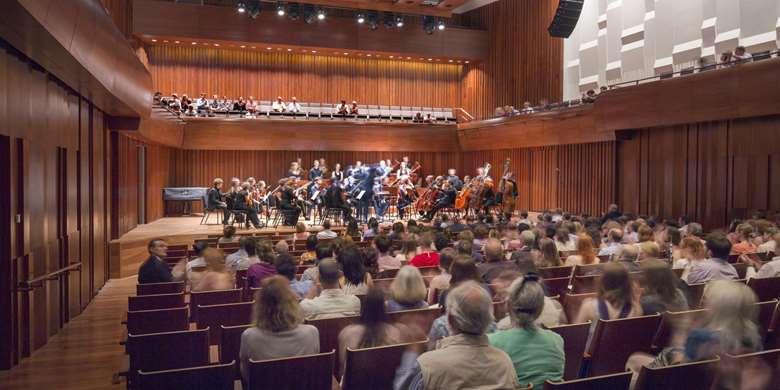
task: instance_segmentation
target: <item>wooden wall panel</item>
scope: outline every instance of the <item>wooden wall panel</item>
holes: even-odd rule
[[[342,99],[355,100],[362,104],[402,105],[436,107],[459,107],[461,65],[430,63],[406,62],[387,59],[370,59],[365,57],[293,54],[285,52],[268,52],[262,48],[255,50],[235,50],[199,47],[168,46],[153,46],[148,50],[154,89],[167,95],[173,92],[195,96],[200,93],[224,95],[234,98],[241,96],[270,101],[281,95],[286,100],[295,95],[300,102],[337,102]]]
[[[755,210],[779,211],[777,194],[780,189],[780,175],[778,162],[778,146],[780,142],[780,116],[774,116],[671,126],[638,130],[631,139],[618,142],[617,164],[618,170],[617,184],[619,202],[626,211],[655,215],[666,218],[687,214],[694,220],[702,222],[706,228],[718,228],[727,225],[731,219],[745,217]]]
[[[130,38],[132,34],[132,29],[133,9],[132,0],[100,0],[104,8],[118,29],[126,38]]]
[[[550,38],[547,28],[557,8],[557,1],[538,0],[508,1],[504,0],[492,3],[460,16],[463,23],[473,28],[486,29],[489,35],[488,42],[489,47],[488,60],[467,65],[464,70],[462,104],[464,109],[477,118],[485,118],[493,115],[494,109],[498,106],[508,105],[521,106],[524,101],[538,103],[540,99],[546,98],[553,102],[562,100],[563,47],[561,39]]]

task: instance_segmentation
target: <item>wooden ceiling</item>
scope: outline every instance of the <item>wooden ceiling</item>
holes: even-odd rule
[[[301,4],[309,4],[318,5],[323,7],[356,10],[372,10],[384,12],[390,12],[413,15],[428,15],[440,17],[452,17],[452,11],[467,2],[469,0],[303,0],[294,2]],[[172,2],[195,4],[227,6],[236,7],[237,0],[165,0]],[[272,3],[272,0],[262,0],[263,3]]]

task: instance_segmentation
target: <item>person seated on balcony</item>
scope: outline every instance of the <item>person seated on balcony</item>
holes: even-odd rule
[[[254,98],[253,96],[250,96],[247,101],[246,104],[247,116],[254,117],[256,113],[257,108],[257,104],[255,103]]]
[[[287,108],[287,112],[293,113],[297,113],[301,112],[301,108],[299,103],[297,101],[297,97],[293,96],[290,103],[288,104]]]
[[[225,96],[223,95],[219,102],[219,111],[222,112],[228,112],[232,110],[233,106],[233,101]]]
[[[153,96],[153,104],[161,104],[161,100],[163,99],[162,94],[161,92],[157,91]]]
[[[349,107],[346,102],[346,100],[341,100],[341,103],[337,105],[337,114],[341,116],[346,116],[349,112]]]
[[[167,100],[167,104],[168,108],[175,112],[180,112],[181,110],[181,101],[177,94],[178,93],[172,93],[171,98]]]
[[[540,100],[539,104],[540,110],[545,111],[545,110],[549,110],[549,100],[546,98],[544,98]],[[594,92],[595,94],[595,91]]]
[[[208,103],[210,108],[211,112],[219,112],[220,110],[220,102],[218,94],[214,94]]]
[[[582,99],[582,103],[594,103],[596,99],[596,94],[595,90],[591,89],[590,89],[583,95]]]
[[[534,112],[534,110],[530,102],[526,101],[523,103],[523,107],[521,111],[522,114],[530,114]]]
[[[278,96],[276,100],[272,104],[272,111],[277,113],[286,112],[287,108],[284,102],[283,101],[281,96]]]
[[[721,69],[722,68],[727,67],[729,67],[733,65],[732,61],[736,60],[735,59],[733,54],[731,51],[727,51],[722,53],[719,60]]]
[[[198,115],[207,115],[210,113],[210,109],[208,100],[205,93],[200,93],[199,97],[196,99],[195,104],[196,109]]]
[[[413,119],[413,123],[423,123],[424,121],[424,119],[421,113],[419,112],[417,112],[414,117]]]
[[[349,115],[359,115],[359,111],[357,102],[356,101],[352,101],[352,102],[349,113],[351,114]]]
[[[747,62],[751,60],[752,59],[752,55],[751,54],[746,52],[746,48],[743,46],[737,46],[734,51],[733,56],[734,59],[740,62]]]
[[[234,102],[233,107],[233,111],[237,111],[242,113],[246,112],[246,102],[243,97],[242,95],[238,100]]]
[[[494,111],[494,116],[497,117],[503,117],[505,114],[505,112],[503,107],[499,106],[500,107],[496,107]]]
[[[424,120],[424,123],[431,124],[435,122],[435,120],[432,116],[432,114],[428,113],[430,114],[427,114]]]

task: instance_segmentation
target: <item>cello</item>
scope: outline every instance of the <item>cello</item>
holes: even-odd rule
[[[474,179],[476,180],[476,184],[472,190],[469,197],[468,202],[470,208],[477,210],[482,208],[483,194],[486,185],[488,184],[487,181],[491,167],[491,163],[485,163],[484,170],[482,175]]]
[[[481,186],[482,182],[487,175],[490,168],[490,164],[486,162],[483,168],[484,171],[483,176],[479,177],[479,176],[472,178],[469,183],[465,183],[461,191],[457,194],[455,202],[454,207],[459,210],[464,210],[468,207],[471,202],[471,199],[474,193],[478,186]]]
[[[423,214],[428,212],[432,209],[435,204],[439,191],[439,185],[443,178],[438,176],[437,178],[430,187],[425,190],[418,198],[415,202],[415,208],[419,214]]]

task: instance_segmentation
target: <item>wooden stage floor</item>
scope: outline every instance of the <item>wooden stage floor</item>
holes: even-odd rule
[[[112,385],[112,376],[122,368],[125,360],[123,347],[118,344],[122,334],[121,322],[123,314],[127,309],[127,297],[135,292],[136,277],[109,280],[93,300],[82,313],[74,318],[56,335],[49,340],[47,344],[33,353],[31,357],[22,360],[21,364],[8,371],[0,371],[0,389],[11,390],[53,389],[64,390],[90,390],[123,389],[126,384]]]

